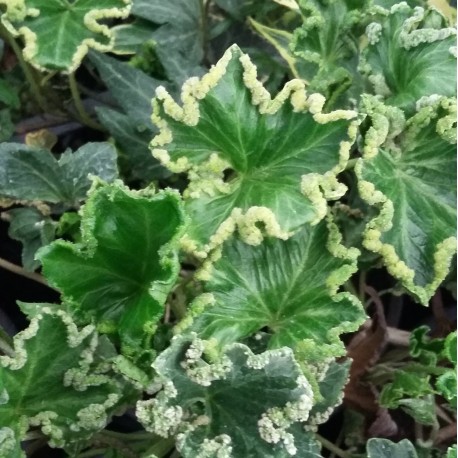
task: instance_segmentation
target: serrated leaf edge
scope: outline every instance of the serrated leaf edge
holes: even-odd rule
[[[73,73],[80,65],[83,59],[88,52],[90,48],[103,52],[108,52],[113,48],[115,41],[115,36],[108,26],[98,21],[104,19],[126,19],[130,13],[132,4],[132,0],[121,0],[127,5],[123,8],[106,8],[89,11],[84,18],[84,25],[92,32],[101,34],[110,40],[107,45],[101,44],[92,38],[84,39],[75,52],[72,58],[72,64],[62,73]],[[41,66],[34,60],[37,53],[37,36],[30,28],[23,26],[18,29],[12,24],[17,20],[22,20],[27,16],[37,17],[40,13],[39,9],[26,7],[26,0],[0,0],[0,4],[6,5],[6,11],[0,18],[2,23],[8,31],[15,37],[22,35],[25,42],[25,46],[23,50],[24,59],[29,62],[36,68],[41,71],[50,71],[45,67]]]

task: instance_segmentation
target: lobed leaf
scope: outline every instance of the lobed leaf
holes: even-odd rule
[[[83,440],[106,426],[109,417],[120,404],[123,396],[119,383],[95,364],[101,347],[93,326],[88,326],[79,331],[69,316],[63,312],[52,313],[45,309],[32,320],[28,328],[15,337],[15,357],[4,356],[0,357],[0,456],[26,457],[18,445],[29,428],[38,426],[48,438],[51,445],[57,447],[68,446],[72,443]]]
[[[373,124],[366,135],[363,159],[359,160],[355,168],[359,181],[358,187],[362,198],[379,209],[379,215],[369,222],[364,232],[364,246],[369,250],[381,255],[388,270],[405,288],[419,299],[425,305],[446,276],[453,256],[456,251],[456,127],[453,122],[456,117],[456,99],[429,98],[418,105],[419,111],[405,123],[401,112],[379,104],[372,99],[366,98],[367,105],[374,103],[368,110]]]
[[[25,42],[24,57],[40,70],[53,70],[71,72],[75,71],[90,48],[105,52],[112,48],[114,41],[114,37],[110,29],[102,20],[125,18],[129,15],[131,0],[76,0],[72,1],[52,0],[1,0],[0,4],[6,5],[6,10],[1,17],[3,23],[10,33],[23,36]]]
[[[183,107],[179,106],[164,89],[157,88],[153,119],[161,132],[152,140],[153,154],[173,172],[187,172],[191,183],[185,192],[186,208],[192,223],[187,234],[186,248],[195,254],[205,257],[207,253],[220,244],[237,228],[243,228],[243,240],[252,244],[259,244],[263,237],[255,225],[264,223],[268,235],[285,239],[306,222],[318,223],[326,214],[326,199],[337,199],[346,189],[335,177],[345,166],[356,131],[355,112],[341,110],[329,113],[321,113],[325,99],[319,94],[306,95],[303,81],[291,80],[273,100],[256,77],[256,68],[235,44],[202,79],[192,78],[184,85],[182,95]]]
[[[17,143],[1,143],[0,148],[0,195],[11,199],[32,201],[37,200],[53,203],[64,203],[68,205],[77,205],[79,201],[84,200],[91,184],[90,175],[97,176],[106,181],[111,182],[118,176],[116,152],[112,145],[105,143],[87,143],[75,152],[65,151],[58,161],[50,151],[31,147]]]
[[[303,375],[289,348],[268,351],[255,356],[247,346],[234,344],[226,348],[221,356],[209,363],[204,360],[205,342],[199,339],[179,336],[173,339],[171,346],[161,354],[153,365],[160,377],[164,388],[154,399],[137,402],[137,416],[147,430],[165,437],[177,434],[177,447],[183,457],[265,457],[310,456],[305,453],[319,450],[311,433],[305,431],[300,426],[308,417],[313,401],[311,387]]]
[[[43,265],[43,271],[50,284],[62,291],[63,299],[71,305],[75,312],[86,319],[95,318],[101,329],[119,334],[126,348],[137,347],[154,333],[154,326],[161,316],[167,295],[176,280],[179,268],[177,257],[177,241],[183,229],[184,219],[179,197],[174,191],[164,191],[154,194],[149,190],[136,192],[115,184],[100,187],[94,190],[82,210],[82,242],[77,244],[60,240],[40,250],[38,257]]]
[[[366,74],[376,93],[386,99],[386,103],[397,106],[412,113],[419,98],[434,95],[452,97],[456,95],[456,29],[448,25],[437,9],[417,7],[413,8],[404,1],[391,7],[388,14],[379,20],[368,25],[366,31],[368,45],[361,58],[360,69]]]
[[[227,240],[222,249],[221,256],[213,265],[205,266],[199,277],[207,277],[203,295],[196,299],[188,315],[176,328],[176,332],[181,332],[188,327],[204,339],[216,339],[220,345],[236,342],[266,328],[271,333],[269,348],[288,346],[295,349],[299,344],[311,352],[313,347],[324,359],[345,354],[345,349],[339,338],[340,334],[357,330],[365,319],[365,313],[359,301],[348,293],[338,293],[338,289],[356,270],[356,259],[359,253],[356,249],[345,249],[340,243],[340,235],[330,216],[328,220],[315,226],[305,225],[297,234],[286,241],[275,239],[265,240],[260,246],[250,246],[237,239]]]

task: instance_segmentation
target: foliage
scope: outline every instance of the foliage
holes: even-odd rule
[[[456,330],[448,316],[456,250],[456,53],[454,9],[439,2],[362,0],[0,0],[0,205],[10,238],[22,244],[22,267],[0,257],[0,266],[50,288],[49,295],[18,301],[18,310],[30,323],[22,331],[11,330],[9,312],[0,314],[0,458],[32,456],[46,444],[74,458],[93,456],[153,458],[324,457],[414,458],[457,457],[453,441],[457,405]],[[428,313],[430,328],[416,317]],[[401,321],[409,313],[410,325]]]

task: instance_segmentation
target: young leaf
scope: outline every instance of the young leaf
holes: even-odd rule
[[[38,268],[40,264],[34,257],[38,249],[50,243],[54,240],[55,232],[55,226],[51,218],[45,216],[35,208],[31,207],[16,208],[5,213],[10,217],[10,224],[8,232],[9,237],[22,243],[22,264],[27,271],[32,271]]]
[[[358,161],[355,170],[359,180],[358,188],[363,199],[370,204],[379,207],[379,215],[369,222],[364,233],[364,247],[381,255],[389,272],[425,305],[446,276],[453,256],[456,251],[456,125],[456,99],[433,98],[419,104],[419,111],[404,124],[402,113],[379,104],[372,99],[366,99],[366,105],[374,103],[368,111],[372,118],[373,125],[366,134],[364,157]],[[390,122],[397,117],[397,123],[390,134]]]
[[[222,243],[235,228],[245,227],[246,241],[252,244],[261,243],[262,237],[255,224],[265,223],[267,234],[285,239],[306,222],[318,222],[326,215],[326,199],[337,199],[346,188],[336,180],[336,176],[346,165],[350,147],[356,133],[355,112],[341,110],[326,114],[321,112],[325,99],[317,93],[306,97],[304,81],[291,80],[274,100],[256,78],[256,68],[237,46],[232,46],[209,72],[200,79],[194,78],[185,83],[182,94],[183,107],[179,106],[164,89],[157,88],[153,119],[161,133],[152,140],[153,154],[174,172],[187,172],[191,183],[185,193],[187,200],[186,207],[192,222],[188,233],[187,248],[197,254],[205,256],[211,249]],[[224,181],[224,172],[228,173],[230,178]]]
[[[76,0],[72,1],[52,0],[0,0],[0,4],[6,5],[6,10],[1,17],[2,22],[12,35],[23,35],[25,42],[24,57],[36,67],[42,70],[54,70],[70,72],[75,71],[90,48],[105,52],[111,49],[114,41],[114,37],[110,29],[102,20],[127,17],[129,13],[131,0]]]
[[[115,184],[100,187],[94,190],[82,210],[82,243],[75,244],[59,240],[41,250],[38,255],[49,283],[62,291],[63,297],[85,320],[95,317],[102,329],[118,333],[125,345],[136,347],[154,333],[154,326],[162,314],[166,297],[177,277],[179,266],[177,258],[177,241],[183,229],[184,218],[178,194],[169,190],[154,194],[150,191],[134,192]]]
[[[414,447],[411,442],[406,439],[403,440],[398,443],[394,443],[386,439],[371,438],[367,444],[367,448],[368,458],[417,458],[417,454]]]
[[[309,448],[314,442],[313,436],[300,428],[290,428],[307,420],[313,401],[311,387],[303,375],[289,347],[254,355],[245,345],[235,344],[227,347],[222,355],[209,364],[203,358],[206,342],[196,338],[178,337],[172,341],[172,345],[159,356],[153,365],[160,377],[164,388],[154,399],[137,402],[137,416],[147,430],[165,437],[177,434],[177,447],[184,458],[222,456],[230,456],[234,458],[257,457],[285,458],[292,455],[305,456],[297,447],[302,443]],[[290,431],[297,433],[296,438]]]
[[[11,199],[32,201],[37,200],[53,203],[64,203],[68,205],[74,205],[85,198],[91,184],[89,177],[90,174],[97,176],[106,181],[112,181],[118,176],[116,152],[112,145],[105,143],[87,143],[73,153],[66,151],[57,160],[52,153],[47,150],[34,148],[18,143],[2,143],[0,147],[0,195]]]
[[[340,334],[357,330],[365,319],[365,314],[359,300],[347,293],[337,293],[339,288],[356,270],[357,250],[344,248],[340,243],[340,234],[330,218],[327,223],[323,222],[315,226],[306,225],[297,234],[286,241],[270,239],[255,247],[246,244],[237,239],[230,240],[224,244],[220,259],[201,273],[210,275],[204,288],[205,294],[196,300],[188,316],[177,326],[176,331],[181,331],[187,326],[204,339],[215,338],[221,345],[238,341],[267,327],[272,334],[269,344],[270,349],[285,346],[295,348],[299,342],[306,340],[308,344],[326,354],[326,358],[345,354],[345,349],[339,338]]]
[[[114,379],[96,369],[93,364],[99,344],[93,326],[88,326],[79,331],[68,315],[62,312],[52,313],[45,311],[33,319],[28,328],[15,337],[15,357],[0,356],[0,456],[15,456],[26,457],[23,453],[13,455],[6,453],[9,449],[17,448],[30,426],[40,426],[52,446],[62,447],[76,441],[84,439],[106,426],[109,417],[121,399],[121,388]]]
[[[376,94],[383,96],[388,104],[397,106],[412,112],[418,99],[436,94],[452,98],[456,93],[456,28],[447,26],[444,19],[436,9],[412,8],[405,1],[391,7],[389,14],[380,21],[369,24],[366,30],[366,34],[369,44],[362,56],[360,67],[363,72],[367,74]]]

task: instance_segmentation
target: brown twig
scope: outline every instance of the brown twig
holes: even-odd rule
[[[48,283],[45,278],[41,275],[35,272],[29,272],[25,270],[25,269],[2,258],[0,258],[0,267],[4,269],[27,278],[35,281],[53,289]]]
[[[445,442],[454,441],[457,434],[457,424],[455,421],[454,423],[447,425],[440,429],[439,430],[436,435],[434,443],[437,445]]]

